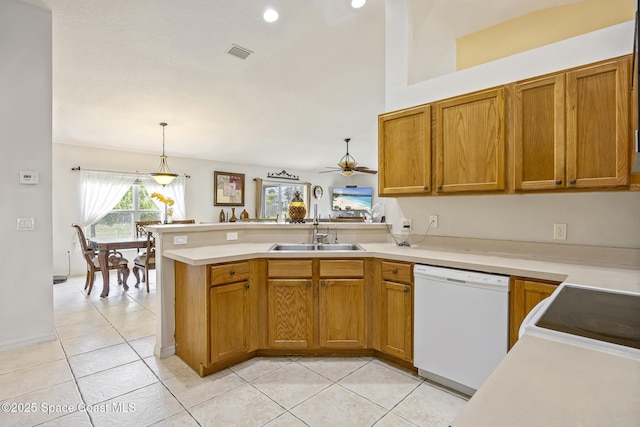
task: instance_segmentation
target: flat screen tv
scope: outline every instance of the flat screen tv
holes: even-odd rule
[[[333,187],[331,196],[332,210],[335,211],[363,211],[370,210],[372,207],[373,192],[371,187]]]

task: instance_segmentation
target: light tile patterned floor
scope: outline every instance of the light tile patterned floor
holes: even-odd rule
[[[109,298],[100,299],[100,276],[91,297],[83,293],[84,277],[72,277],[66,283],[54,285],[54,314],[58,340],[0,353],[0,425],[5,426],[176,426],[266,426],[359,427],[447,426],[466,403],[464,399],[433,386],[416,375],[373,358],[355,357],[288,357],[256,358],[204,378],[200,377],[175,356],[159,360],[152,354],[155,341],[155,295],[154,278],[151,274],[151,293],[131,287],[128,292],[113,287]]]

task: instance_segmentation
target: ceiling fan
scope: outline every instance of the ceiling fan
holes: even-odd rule
[[[357,163],[354,158],[350,155],[348,150],[350,138],[345,138],[344,140],[347,145],[346,153],[340,160],[337,164],[338,168],[333,167],[329,170],[320,172],[320,173],[335,172],[340,172],[344,176],[351,176],[354,172],[358,172],[371,174],[375,174],[378,172],[365,166],[357,166]]]

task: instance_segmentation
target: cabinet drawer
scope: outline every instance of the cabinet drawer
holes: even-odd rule
[[[344,260],[320,260],[320,277],[335,277],[339,278],[362,277],[364,276],[364,260],[358,259],[346,259]]]
[[[312,260],[268,260],[268,277],[273,278],[307,278],[312,277],[313,273],[312,264]]]
[[[234,263],[219,265],[214,265],[210,266],[210,285],[217,285],[242,281],[249,280],[249,262],[237,262],[239,263]]]
[[[403,263],[383,261],[381,263],[382,276],[383,280],[397,282],[408,283],[412,283],[412,265]]]

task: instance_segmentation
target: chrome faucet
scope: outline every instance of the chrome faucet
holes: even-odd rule
[[[313,235],[313,243],[320,244],[322,240],[327,238],[329,233],[327,228],[327,233],[319,233],[318,230],[319,221],[318,214],[318,209],[317,204],[314,204],[314,217],[313,224],[314,228]]]

